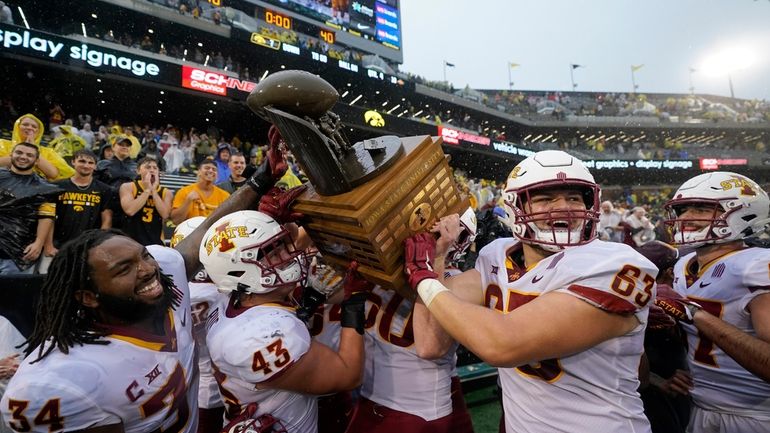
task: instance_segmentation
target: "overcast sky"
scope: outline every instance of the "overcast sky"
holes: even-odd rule
[[[457,87],[488,88],[508,88],[508,62],[521,64],[510,71],[515,90],[570,90],[570,64],[586,65],[573,71],[578,91],[631,91],[631,65],[645,65],[635,73],[640,92],[687,93],[689,86],[689,67],[697,69],[692,78],[696,92],[729,96],[728,76],[724,73],[708,73],[704,65],[713,54],[740,49],[754,54],[752,66],[731,73],[736,98],[770,98],[770,1],[765,0],[439,0],[401,0],[404,59],[402,70],[418,74],[430,80],[443,80],[445,60],[457,66],[446,69],[447,79]]]

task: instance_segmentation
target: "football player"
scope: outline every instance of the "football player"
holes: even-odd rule
[[[432,236],[424,233],[408,238],[405,243],[406,267],[410,282],[436,321],[447,333],[490,365],[498,366],[503,393],[505,427],[507,431],[547,432],[560,431],[583,432],[650,432],[638,392],[638,370],[649,306],[654,296],[657,267],[628,246],[596,240],[601,190],[581,161],[562,151],[541,151],[525,159],[510,172],[504,193],[507,221],[516,237],[499,239],[482,248],[474,269],[446,280],[446,287],[431,268],[435,244]]]
[[[198,433],[217,433],[222,429],[224,409],[224,405],[211,366],[211,361],[205,339],[205,325],[210,306],[215,305],[221,296],[203,268],[188,283],[190,294],[191,311],[193,330],[193,335],[198,351],[199,382],[198,387]],[[175,248],[183,239],[189,235],[204,221],[206,217],[198,216],[184,221],[176,227],[170,242],[170,247]]]
[[[432,335],[421,335],[420,321],[429,316],[423,304],[405,298],[393,290],[375,287],[367,302],[367,309],[374,320],[367,321],[366,338],[366,357],[364,377],[357,406],[347,432],[352,433],[364,432],[435,433],[473,433],[472,423],[463,399],[456,371],[456,343],[448,337],[439,345],[435,344]],[[469,208],[461,217],[455,214],[442,218],[432,230],[440,235],[437,242],[440,246],[433,268],[443,276],[445,256],[451,264],[461,258],[474,239],[476,230],[475,214]]]
[[[360,384],[363,365],[363,346],[364,306],[368,284],[355,276],[355,265],[351,266],[344,282],[345,298],[342,304],[339,350],[335,351],[320,343],[312,341],[305,325],[296,315],[294,306],[286,301],[298,284],[304,283],[307,263],[303,249],[297,247],[289,231],[269,216],[257,211],[242,211],[220,218],[206,233],[200,245],[200,258],[207,272],[220,291],[229,294],[224,301],[213,308],[207,322],[207,341],[214,371],[226,408],[226,418],[233,420],[251,404],[258,403],[254,417],[270,414],[284,424],[288,431],[302,433],[317,431],[316,395],[353,389]]]
[[[770,250],[750,247],[744,243],[746,238],[763,230],[767,226],[770,201],[767,194],[752,180],[739,174],[727,172],[713,172],[697,176],[684,183],[665,206],[669,216],[666,222],[673,227],[674,243],[696,248],[694,252],[681,258],[674,267],[673,292],[661,290],[656,303],[682,322],[688,338],[688,361],[694,383],[690,392],[693,402],[688,432],[766,432],[770,430],[770,319]]]
[[[177,250],[155,245],[146,247],[117,231],[90,230],[62,246],[50,265],[48,276],[40,292],[34,329],[25,344],[25,359],[10,382],[0,404],[4,422],[17,432],[147,433],[159,431],[181,433],[195,432],[197,425],[197,374],[188,281],[201,265],[198,259],[198,243],[211,221],[238,210],[255,206],[258,199],[269,191],[287,168],[279,149],[271,148],[265,161],[248,181],[249,188],[242,188],[221,206],[200,226],[177,245]]]

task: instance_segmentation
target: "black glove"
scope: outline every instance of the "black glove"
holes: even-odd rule
[[[341,324],[342,327],[354,328],[359,334],[363,335],[364,331],[365,315],[365,302],[374,285],[363,278],[357,271],[358,263],[354,260],[349,265],[343,285],[345,293],[345,297],[341,305],[342,309]]]
[[[297,317],[307,325],[320,305],[321,305],[327,300],[326,296],[315,289],[311,287],[303,287],[302,296],[299,307],[297,310]]]

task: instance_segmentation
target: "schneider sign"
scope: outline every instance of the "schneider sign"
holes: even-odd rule
[[[175,75],[175,71],[179,66],[136,55],[49,34],[14,26],[0,25],[0,49],[4,52],[40,58],[59,63],[81,66],[100,71],[161,82],[166,82]]]
[[[228,89],[237,90],[248,93],[256,86],[256,83],[227,76],[220,73],[184,65],[182,68],[182,87],[188,88],[204,92],[223,96],[227,95]]]

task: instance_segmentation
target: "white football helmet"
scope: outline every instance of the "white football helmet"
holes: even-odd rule
[[[182,240],[193,232],[206,218],[202,216],[196,216],[188,219],[177,225],[170,241],[170,247],[175,248]],[[204,268],[196,273],[192,280],[194,282],[212,282],[205,270]]]
[[[752,180],[742,175],[730,172],[712,172],[695,176],[683,184],[676,192],[673,198],[663,206],[669,216],[664,222],[673,229],[673,241],[678,245],[687,245],[698,247],[708,244],[717,244],[742,239],[764,230],[769,223],[770,201],[766,192]],[[712,215],[707,219],[679,218],[687,205],[709,206],[713,208]],[[687,230],[687,223],[708,224],[700,230]]]
[[[562,151],[548,150],[538,152],[519,163],[510,173],[503,196],[507,216],[506,223],[511,227],[513,234],[523,242],[537,245],[548,251],[556,252],[567,247],[582,245],[595,239],[599,215],[600,189],[591,174],[580,160]],[[525,205],[533,194],[540,190],[554,188],[574,188],[581,192],[585,204],[586,210],[560,210],[532,213],[525,210]],[[569,226],[563,226],[562,221],[581,221],[580,225],[574,229]],[[535,223],[544,221],[551,229],[540,229]]]
[[[175,248],[179,243],[183,239],[194,231],[206,218],[202,216],[196,216],[198,217],[193,217],[186,220],[177,225],[175,229],[172,237],[170,241],[170,247]]]
[[[250,293],[267,293],[277,288],[304,282],[308,262],[304,252],[296,249],[289,232],[270,217],[258,211],[239,211],[220,218],[205,233],[199,249],[199,257],[208,274],[221,292],[243,291]]]
[[[470,246],[475,240],[477,229],[477,222],[475,212],[470,206],[460,217],[461,232],[457,240],[449,249],[447,253],[447,258],[448,262],[456,262],[462,259]]]

